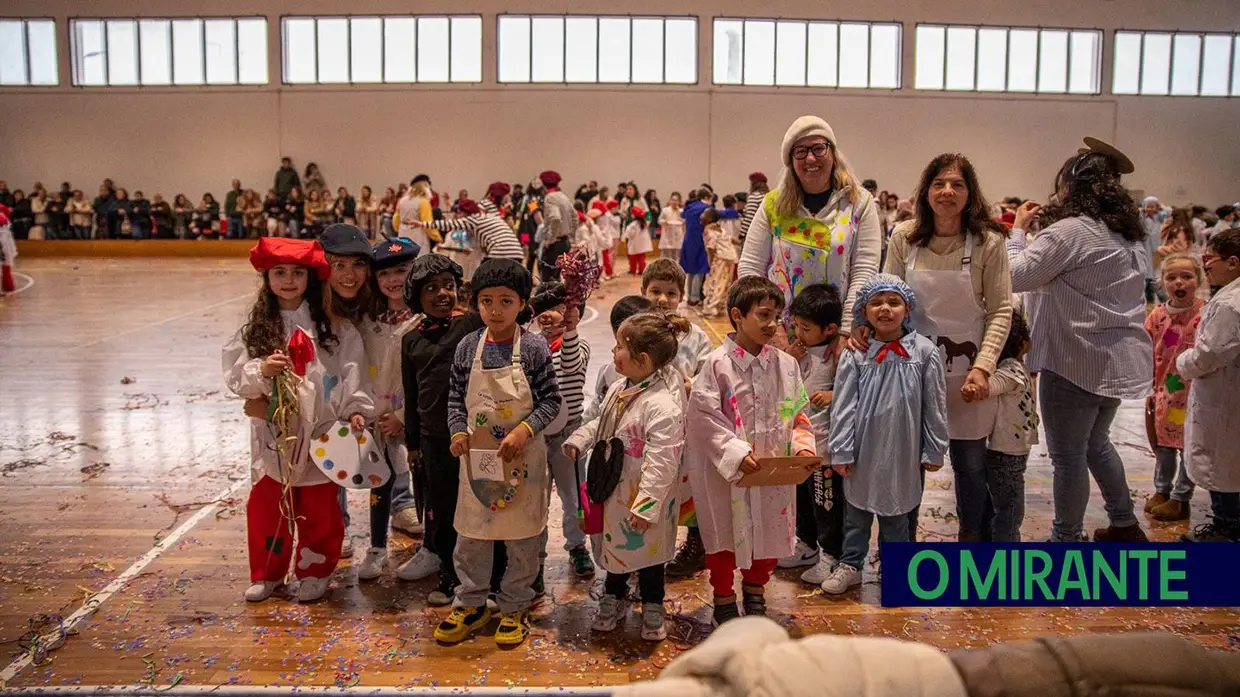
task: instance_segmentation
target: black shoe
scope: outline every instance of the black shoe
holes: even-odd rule
[[[589,577],[594,575],[595,571],[594,565],[586,548],[583,546],[570,550],[570,556],[575,574],[579,577]]]
[[[665,571],[666,577],[681,578],[691,576],[705,568],[705,550],[699,530],[695,528],[690,528],[688,536],[685,542],[677,552],[676,556],[667,566]]]
[[[537,576],[531,587],[534,592],[536,599],[544,597],[546,593],[545,589],[544,568],[541,564]]]
[[[735,596],[721,597],[717,596],[714,598],[713,617],[714,624],[718,626],[727,621],[739,618],[740,613]]]
[[[1240,542],[1240,535],[1234,530],[1228,530],[1214,522],[1197,525],[1193,531],[1182,535],[1181,540],[1185,542],[1212,542],[1216,543],[1229,542]],[[1226,534],[1229,532],[1233,534]]]
[[[746,616],[766,616],[766,606],[763,588],[754,586],[742,586],[742,592],[744,611]]]

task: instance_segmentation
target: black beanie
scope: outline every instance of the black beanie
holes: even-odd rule
[[[471,283],[472,291],[475,301],[482,291],[488,288],[500,287],[507,288],[518,294],[522,302],[528,302],[532,291],[533,281],[531,274],[521,263],[510,259],[496,258],[488,258],[481,263],[473,275]]]
[[[463,270],[456,262],[445,256],[431,253],[419,257],[415,259],[405,280],[404,291],[404,297],[406,304],[415,314],[423,312],[420,303],[420,294],[423,284],[429,279],[443,272],[450,272],[459,286],[463,278]]]

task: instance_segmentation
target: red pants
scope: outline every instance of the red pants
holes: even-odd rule
[[[294,575],[298,578],[329,578],[337,566],[344,536],[344,526],[339,504],[339,487],[332,483],[292,488],[292,517],[296,524],[297,541],[295,550],[280,483],[270,477],[265,476],[252,486],[247,507],[248,550],[252,583],[263,581],[282,581],[288,572],[290,561],[295,561]]]
[[[726,597],[735,595],[734,584],[734,574],[736,570],[736,563],[734,553],[730,551],[722,551],[706,555],[706,567],[709,572],[711,585],[715,596]],[[756,586],[764,586],[768,581],[777,564],[777,559],[753,559],[750,568],[741,570],[742,584]]]
[[[602,267],[605,276],[613,276],[612,255],[612,251],[609,249],[602,249]]]
[[[12,272],[12,266],[8,263],[4,263],[0,269],[0,291],[7,293],[14,292],[16,289]]]
[[[628,255],[629,270],[630,274],[637,275],[643,274],[646,267],[646,255],[644,254]]]

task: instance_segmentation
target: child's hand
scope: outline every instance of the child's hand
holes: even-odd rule
[[[355,433],[360,432],[365,430],[366,424],[365,417],[359,413],[355,413],[350,417],[349,421]]]
[[[516,459],[523,449],[530,436],[529,430],[523,425],[518,425],[518,427],[512,430],[503,440],[500,445],[498,452],[501,459],[505,462],[510,462]]]
[[[685,390],[687,395],[691,394],[693,382],[689,377],[685,376],[683,378]]]
[[[936,472],[942,469],[943,464],[926,463],[922,463],[922,469],[926,471],[932,472]]]
[[[565,443],[563,447],[563,453],[573,461],[580,459],[581,453],[578,447],[569,443]]]
[[[286,370],[290,364],[288,357],[281,351],[276,351],[262,361],[261,370],[263,376],[269,378],[273,378]]]
[[[820,409],[825,409],[831,405],[833,398],[833,391],[815,391],[810,397],[810,401],[812,405]]]
[[[630,512],[629,519],[630,527],[636,532],[646,532],[651,526],[650,522]]]
[[[469,438],[464,434],[459,434],[451,439],[450,451],[453,456],[460,457],[466,455],[469,450]]]
[[[980,368],[975,367],[970,370],[967,376],[965,386],[962,390],[966,388],[972,387],[973,399],[979,401],[985,400],[989,397],[990,391],[988,377],[986,372]],[[966,402],[969,395],[966,393]]]
[[[798,361],[802,359],[806,354],[806,346],[799,340],[791,343],[788,348],[787,353]]]
[[[758,471],[760,467],[758,463],[751,453],[742,460],[740,467],[741,472],[745,474],[751,474]]]
[[[816,454],[812,451],[807,449],[803,449],[796,452],[796,457],[816,457]]]
[[[384,435],[391,437],[399,436],[403,431],[403,424],[394,416],[392,412],[388,412],[381,415],[378,419],[380,430]]]
[[[264,397],[262,398],[245,400],[244,411],[247,416],[258,419],[266,419],[268,410],[270,406],[270,402],[268,398]]]
[[[566,310],[563,316],[563,320],[565,332],[569,332],[573,331],[577,328],[581,318],[578,308],[574,307]]]
[[[851,473],[853,466],[852,464],[843,464],[841,465],[834,465],[833,467],[834,471],[842,477],[847,477]]]

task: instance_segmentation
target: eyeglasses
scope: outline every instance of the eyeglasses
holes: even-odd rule
[[[831,148],[830,143],[818,143],[810,146],[801,146],[795,147],[792,151],[792,157],[796,160],[805,160],[811,152],[817,159],[824,158]]]

